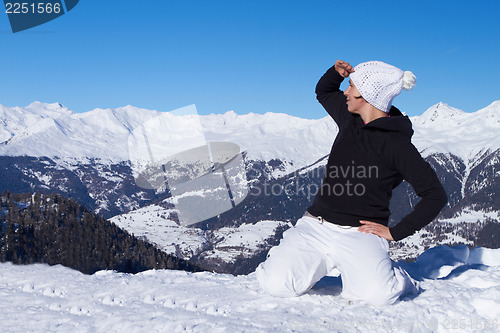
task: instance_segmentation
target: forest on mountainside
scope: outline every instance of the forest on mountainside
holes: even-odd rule
[[[22,264],[45,263],[51,265],[60,264],[80,271],[86,274],[92,274],[100,270],[112,270],[128,273],[135,273],[151,269],[167,269],[193,271],[202,271],[199,267],[186,261],[164,253],[153,245],[128,233],[109,221],[94,213],[74,200],[66,198],[58,194],[16,194],[5,191],[0,197],[1,201],[0,218],[0,262],[10,261],[16,264]]]

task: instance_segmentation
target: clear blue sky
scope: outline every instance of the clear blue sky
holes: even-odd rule
[[[354,64],[370,60],[380,60],[414,72],[417,77],[417,86],[410,92],[403,92],[393,103],[411,115],[419,115],[432,105],[441,101],[467,112],[473,112],[500,98],[500,27],[498,20],[500,0],[452,1],[313,1],[242,1],[98,0],[81,0],[73,10],[59,18],[36,28],[13,34],[3,7],[0,16],[0,104],[11,106],[25,106],[33,101],[58,102],[77,112],[89,111],[95,108],[113,108],[128,105],[165,111],[196,103],[199,114],[222,113],[233,109],[237,114],[279,112],[306,118],[320,118],[327,115],[315,98],[314,87],[320,76],[339,58]]]

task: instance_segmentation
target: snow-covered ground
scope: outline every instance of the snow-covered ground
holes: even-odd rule
[[[277,221],[260,221],[254,224],[243,224],[237,228],[231,227],[225,227],[214,231],[214,248],[207,256],[207,258],[216,258],[221,259],[227,262],[231,262],[241,255],[245,257],[251,257],[260,249],[259,246],[265,244],[266,239],[275,235],[277,226],[286,224],[285,222]]]
[[[500,212],[498,211],[484,212],[486,211],[478,211],[467,209],[465,209],[460,212],[460,214],[452,218],[446,219],[442,219],[443,222],[458,223],[460,222],[475,223],[478,221],[483,221],[487,219],[487,218],[495,220],[500,220]]]
[[[144,237],[151,243],[155,244],[159,248],[167,253],[175,254],[179,257],[188,259],[202,250],[203,246],[208,243],[205,233],[201,229],[184,227],[169,219],[169,215],[175,210],[161,207],[157,205],[151,205],[129,212],[129,213],[116,216],[110,219],[110,221],[138,237]]]
[[[391,242],[389,252],[391,259],[396,261],[401,260],[412,260],[416,258],[426,251],[429,247],[433,246],[455,244],[461,244],[473,247],[475,243],[471,240],[458,235],[454,232],[440,233],[436,234],[430,233],[424,229],[422,229],[398,242]],[[441,221],[438,223],[445,223]]]
[[[169,218],[169,214],[176,211],[156,205],[150,205],[124,214],[113,217],[110,221],[138,237],[143,237],[167,253],[172,254],[184,259],[189,259],[203,251],[209,245],[213,245],[213,249],[206,256],[212,258],[218,258],[227,262],[233,261],[240,255],[251,257],[268,238],[274,236],[276,228],[285,223],[280,221],[260,221],[254,224],[243,224],[237,228],[231,227],[226,227],[210,232],[197,228],[180,226]]]
[[[341,282],[339,277],[325,277],[308,293],[297,298],[279,299],[262,293],[253,275],[237,276],[209,273],[189,273],[181,271],[148,271],[135,275],[104,271],[87,276],[66,267],[41,265],[16,266],[9,263],[0,264],[0,323],[3,332],[233,332],[468,332],[472,331],[497,332],[500,326],[500,250],[477,248],[471,251],[464,246],[459,248],[439,247],[428,250],[415,263],[403,265],[411,274],[421,280],[422,293],[413,299],[404,299],[391,306],[377,307],[348,302],[340,297]]]

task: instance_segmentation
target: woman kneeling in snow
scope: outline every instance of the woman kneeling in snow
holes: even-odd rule
[[[256,276],[264,290],[270,294],[282,297],[296,296],[305,293],[318,281],[336,267],[340,271],[343,285],[342,296],[349,300],[366,302],[375,305],[393,304],[403,294],[418,292],[413,279],[402,269],[393,265],[388,253],[388,241],[398,241],[412,234],[432,221],[447,202],[447,196],[435,173],[411,142],[413,132],[410,120],[391,104],[393,100],[403,89],[410,90],[415,84],[415,77],[412,73],[378,61],[361,63],[353,69],[349,63],[337,60],[334,66],[327,71],[318,82],[316,89],[317,98],[340,128],[330,153],[321,189],[303,217],[299,219],[294,227],[286,231],[279,245],[271,249],[265,262],[261,263],[257,269]],[[393,227],[388,228],[389,204],[393,189],[405,179],[421,199],[411,212]],[[349,86],[344,93],[339,89],[342,80],[350,76]]]

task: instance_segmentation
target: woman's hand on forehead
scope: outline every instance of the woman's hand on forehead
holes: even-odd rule
[[[345,78],[347,78],[350,74],[354,72],[353,67],[347,62],[345,62],[341,60],[337,60],[335,63],[335,68],[340,75]]]

